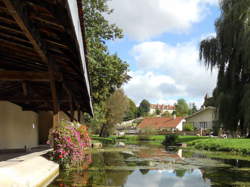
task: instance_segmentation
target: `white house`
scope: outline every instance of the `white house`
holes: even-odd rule
[[[162,113],[167,112],[171,113],[170,114],[174,113],[172,112],[175,111],[175,106],[171,105],[152,104],[150,106],[150,112],[148,113],[153,114],[158,110]]]
[[[209,106],[209,107],[204,108],[190,116],[186,118],[186,123],[191,123],[195,127],[198,129],[212,129],[215,121],[217,121],[216,114],[216,108],[214,107]]]

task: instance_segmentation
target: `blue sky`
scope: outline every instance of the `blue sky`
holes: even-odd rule
[[[206,37],[215,35],[214,21],[219,17],[219,11],[218,0],[125,0],[113,0],[109,2],[109,6],[114,9],[114,13],[108,17],[111,23],[115,23],[124,30],[125,37],[121,40],[109,41],[108,44],[110,51],[118,54],[120,58],[128,62],[130,66],[130,74],[132,78],[124,87],[126,94],[138,104],[143,99],[148,99],[150,103],[169,104],[175,103],[177,99],[184,98],[189,102],[194,102],[199,106],[203,101],[204,95],[209,92],[210,95],[216,84],[217,75],[217,71],[209,72],[200,62],[198,58],[198,50],[199,42]]]

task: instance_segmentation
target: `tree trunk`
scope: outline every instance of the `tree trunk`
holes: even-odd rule
[[[104,124],[103,123],[99,136],[102,137],[107,137],[108,135],[106,131],[106,126],[108,125]]]

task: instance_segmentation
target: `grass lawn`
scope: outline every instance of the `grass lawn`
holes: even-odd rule
[[[92,140],[97,141],[104,143],[114,143],[116,139],[116,137],[115,136],[105,137],[107,138],[101,137],[98,135],[93,135],[91,136]]]
[[[190,141],[188,144],[197,149],[201,149],[215,151],[234,152],[245,154],[250,154],[250,139],[222,139],[214,138],[210,138],[208,139],[203,139]]]
[[[177,143],[187,143],[191,148],[206,150],[215,151],[232,152],[244,154],[250,154],[250,139],[223,139],[206,137],[192,136],[178,136]],[[100,141],[104,143],[114,143],[117,141],[125,141],[125,143],[132,144],[137,144],[141,141],[146,141],[155,145],[161,145],[165,138],[165,135],[128,135],[120,137],[114,136],[113,136],[106,138],[100,137],[97,135],[93,135],[92,138],[94,140]]]
[[[165,137],[165,135],[126,135],[128,136],[118,137],[117,138],[117,139],[124,140],[127,142],[133,142],[146,141],[150,141],[155,143],[153,144],[160,144],[164,141]],[[191,142],[195,140],[203,139],[207,139],[210,137],[206,137],[190,136],[179,136],[177,140],[177,143],[187,143]]]
[[[196,140],[200,140],[211,139],[210,137],[204,136],[178,136],[177,143],[187,143],[188,144]]]

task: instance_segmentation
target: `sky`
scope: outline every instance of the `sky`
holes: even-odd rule
[[[107,17],[109,21],[119,26],[124,32],[124,38],[106,43],[112,53],[117,53],[119,57],[130,65],[129,74],[132,78],[128,83],[123,86],[125,93],[129,97],[138,105],[143,99],[147,99],[151,104],[174,104],[178,99],[183,98],[189,103],[195,102],[198,107],[203,103],[205,94],[212,95],[212,92],[216,85],[218,70],[213,70],[212,72],[203,65],[199,60],[199,44],[201,40],[210,37],[216,36],[214,23],[220,14],[218,0],[113,0],[108,2],[109,7],[115,11]]]

